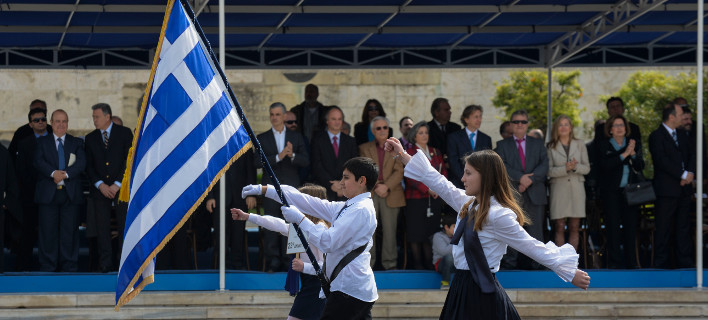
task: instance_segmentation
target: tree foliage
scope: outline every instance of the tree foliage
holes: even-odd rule
[[[546,134],[547,124],[547,93],[548,77],[546,72],[535,70],[522,70],[511,72],[508,78],[503,80],[501,84],[495,82],[496,92],[492,102],[495,107],[503,110],[507,118],[515,111],[524,109],[529,113],[530,119],[529,127],[542,129]],[[575,128],[581,123],[580,113],[586,108],[578,108],[577,99],[582,96],[582,89],[578,83],[579,70],[568,72],[552,72],[553,81],[552,90],[552,103],[553,109],[552,114],[553,120],[560,115],[566,115],[570,117]]]
[[[644,173],[649,177],[653,176],[653,167],[648,146],[648,137],[651,132],[657,129],[661,122],[661,112],[664,107],[678,97],[682,97],[686,99],[692,110],[695,120],[696,114],[697,95],[696,94],[697,82],[695,73],[688,74],[682,73],[675,76],[668,75],[662,72],[650,71],[640,71],[632,74],[629,78],[613,96],[618,96],[624,101],[625,107],[624,116],[630,121],[638,125],[641,130],[644,159],[647,165]],[[594,120],[605,119],[609,117],[607,109],[594,113]],[[603,104],[611,96],[600,96]],[[704,102],[707,93],[704,86]],[[706,83],[706,78],[704,74],[704,83]]]

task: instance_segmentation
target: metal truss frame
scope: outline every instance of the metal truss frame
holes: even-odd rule
[[[531,12],[550,13],[577,12],[603,12],[612,10],[618,4],[571,4],[567,5],[555,4],[529,4],[489,5],[468,4],[464,5],[414,5],[410,6],[382,5],[344,5],[340,6],[320,5],[300,5],[296,6],[284,5],[225,5],[225,13],[275,13],[279,14],[310,13],[376,13],[383,14],[406,13],[482,13],[515,12],[527,13]],[[99,4],[82,4],[78,5],[66,4],[38,4],[4,1],[0,5],[0,10],[4,11],[51,12],[124,12],[132,13],[139,12],[164,12],[164,5],[116,4],[103,5]],[[698,8],[696,3],[670,3],[662,7],[662,11],[670,12],[675,11],[694,11]],[[197,11],[218,12],[218,5],[208,5],[208,0],[190,0]]]
[[[600,13],[583,23],[577,30],[569,32],[554,41],[548,46],[545,67],[550,68],[557,66],[578,53],[588,48],[613,32],[623,28],[636,19],[662,5],[669,0],[640,0],[635,3],[630,0],[622,0],[617,3],[608,10]]]
[[[346,69],[379,68],[547,68],[545,47],[497,48],[463,47],[417,48],[360,48],[339,49],[298,49],[268,48],[226,49],[227,68],[252,69],[290,69],[297,68]],[[0,49],[0,68],[77,68],[100,69],[135,69],[150,68],[155,51],[138,48],[91,50],[79,48],[65,48],[59,49],[55,47],[34,49]],[[587,48],[554,67],[568,67],[659,66],[695,65],[696,46],[668,45],[654,45],[648,46],[607,46]]]

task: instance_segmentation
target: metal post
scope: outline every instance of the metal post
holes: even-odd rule
[[[225,225],[226,221],[225,194],[226,185],[225,184],[226,174],[224,174],[220,180],[219,205],[219,222],[220,220],[219,229],[219,291],[225,291]],[[225,70],[225,12],[224,0],[219,0],[219,59],[222,70]]]
[[[704,20],[703,15],[704,5],[703,0],[698,0],[697,17],[698,15],[697,26],[697,99],[697,110],[696,129],[697,135],[696,147],[697,153],[696,176],[697,193],[696,208],[696,268],[697,272],[696,274],[697,288],[702,288],[703,278],[703,235],[702,231],[703,221],[702,217],[703,191],[703,119],[703,44]]]
[[[551,141],[550,140],[553,119],[552,118],[552,109],[553,111],[552,102],[552,67],[549,67],[547,72],[548,74],[547,79],[548,77],[547,105],[547,109],[548,113],[547,117],[547,129],[545,142]]]

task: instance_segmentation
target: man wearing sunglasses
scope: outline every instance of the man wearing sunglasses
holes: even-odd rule
[[[382,226],[382,246],[381,262],[384,269],[389,270],[397,268],[397,249],[396,236],[398,216],[401,207],[405,207],[405,199],[401,183],[404,168],[401,162],[394,159],[392,154],[384,151],[384,145],[389,136],[390,121],[385,117],[377,116],[370,123],[370,129],[375,137],[374,141],[364,143],[359,146],[360,156],[369,158],[374,160],[378,167],[378,179],[371,194],[377,218],[377,224]],[[376,263],[376,239],[371,250],[371,267]]]
[[[512,113],[510,120],[513,131],[512,137],[499,141],[495,150],[503,160],[510,179],[513,185],[523,197],[523,209],[531,220],[531,224],[525,227],[528,233],[538,240],[543,241],[543,224],[545,212],[545,206],[547,202],[545,181],[549,166],[546,149],[543,140],[528,136],[529,118],[528,113],[524,110],[518,110]],[[509,269],[521,268],[526,269],[538,269],[541,265],[510,248],[502,261],[502,267]]]
[[[14,132],[13,137],[9,146],[8,145],[8,150],[13,161],[16,163],[17,157],[16,159],[18,145],[20,141],[26,137],[31,136],[34,130],[29,123],[20,127]],[[36,99],[31,102],[29,106],[29,110],[38,109],[38,108],[43,110],[46,115],[47,110],[47,106],[45,101]],[[45,126],[49,133],[52,133],[51,125],[47,125],[45,120]],[[32,121],[30,118],[30,124]]]
[[[45,109],[39,108],[34,108],[29,111],[28,117],[29,123],[23,127],[31,128],[30,135],[26,136],[17,143],[16,152],[17,161],[15,166],[23,212],[22,227],[22,238],[17,258],[16,271],[32,271],[32,252],[37,240],[38,216],[38,206],[34,203],[35,191],[35,186],[38,180],[37,172],[32,165],[36,143],[38,138],[50,134],[48,127],[46,113]]]
[[[295,113],[291,111],[287,111],[285,115],[285,126],[287,130],[292,131],[297,131],[298,129],[297,118]]]

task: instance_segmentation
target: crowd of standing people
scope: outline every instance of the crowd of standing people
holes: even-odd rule
[[[498,141],[480,130],[484,109],[478,105],[465,106],[459,118],[462,126],[452,121],[452,109],[447,98],[436,98],[430,105],[431,121],[417,121],[406,115],[398,121],[401,148],[409,155],[423,154],[432,168],[459,189],[464,189],[465,159],[472,151],[493,150],[501,159],[511,186],[520,196],[519,202],[530,223],[523,226],[530,236],[542,242],[548,238],[560,247],[567,242],[577,250],[583,240],[579,234],[586,214],[587,180],[592,179],[602,203],[608,268],[638,268],[637,247],[638,207],[628,205],[622,190],[645,165],[640,129],[624,117],[624,102],[615,96],[607,101],[608,120],[596,124],[594,138],[586,144],[575,136],[572,120],[563,114],[555,119],[547,143],[529,128],[529,113],[519,109],[500,125]],[[27,124],[17,129],[8,149],[0,148],[1,178],[7,218],[0,213],[0,231],[8,229],[17,244],[11,246],[17,271],[39,270],[72,272],[78,270],[79,223],[85,222],[95,261],[91,271],[116,271],[118,256],[114,239],[121,240],[126,209],[117,199],[133,134],[104,102],[91,106],[95,130],[81,138],[68,135],[69,114],[60,108],[48,113],[46,102],[37,99],[30,104]],[[450,246],[436,245],[434,239],[450,239],[460,204],[450,205],[430,186],[404,173],[404,164],[384,147],[393,134],[392,123],[378,99],[367,100],[352,133],[341,108],[320,104],[318,86],[307,84],[303,102],[289,109],[278,101],[269,106],[271,128],[256,136],[280,183],[299,188],[308,182],[325,188],[327,201],[346,201],[340,182],[346,161],[358,157],[370,158],[377,167],[378,176],[371,192],[378,230],[372,240],[370,264],[381,269],[434,269],[445,274],[450,264]],[[689,212],[696,162],[691,114],[685,100],[680,98],[663,108],[662,123],[649,135],[649,148],[654,165],[656,201],[655,267],[666,268],[693,266]],[[273,183],[267,174],[258,182],[257,169],[262,167],[261,158],[250,149],[226,171],[226,207],[247,211],[260,205],[255,196],[241,198],[241,190],[248,185]],[[227,269],[246,269],[245,219],[226,219]],[[286,254],[286,242],[279,231],[263,230],[264,271],[283,271],[293,264]],[[158,256],[158,269],[190,269],[193,265],[184,253],[190,251],[186,230],[180,230]],[[208,218],[194,218],[193,229],[219,230],[218,187],[208,194],[202,207]],[[499,263],[501,269],[541,269],[545,266],[510,247]],[[264,214],[283,219],[279,202],[266,198],[261,202]],[[39,266],[33,265],[33,247],[38,247]],[[206,232],[217,253],[215,232]],[[18,228],[4,228],[2,223],[15,222]],[[409,254],[404,264],[398,253]]]

